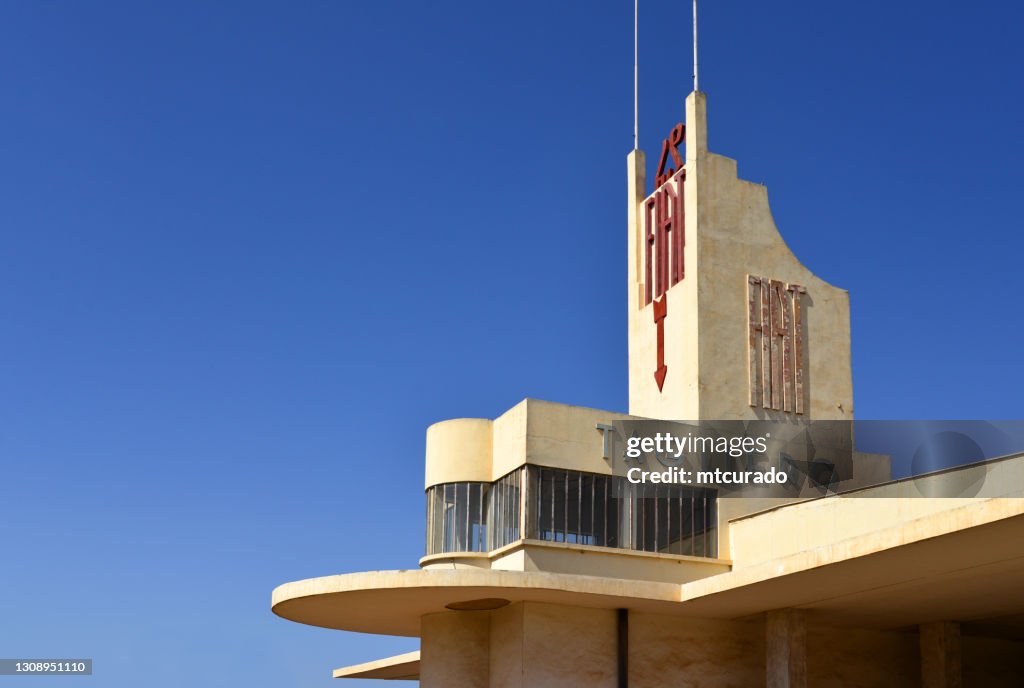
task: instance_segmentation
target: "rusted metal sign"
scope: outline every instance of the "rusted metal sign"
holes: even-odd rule
[[[675,171],[683,168],[684,162],[677,148],[685,141],[685,125],[682,123],[677,123],[671,131],[669,136],[663,140],[662,149],[656,174],[655,188],[659,187],[666,181],[672,177]],[[666,169],[669,154],[671,154],[673,161],[676,166],[675,170],[670,167]]]
[[[661,297],[669,288],[683,280],[685,272],[684,254],[685,242],[685,226],[684,193],[686,170],[682,169],[645,200],[644,210],[645,225],[644,260],[644,306],[650,304],[653,300]]]
[[[653,316],[656,328],[657,366],[654,375],[659,391],[662,391],[667,371],[667,367],[665,363],[665,344],[664,333],[665,319],[667,315],[668,299],[667,293],[660,300],[653,303]]]
[[[654,376],[660,392],[663,388],[668,368],[665,362],[665,319],[667,315],[667,290],[684,280],[685,272],[684,250],[685,246],[685,223],[684,194],[686,175],[683,159],[677,148],[685,141],[685,126],[678,122],[664,140],[657,170],[655,190],[644,202],[644,240],[643,244],[644,286],[641,308],[654,303],[653,314],[657,340],[657,358]],[[676,167],[667,166],[670,156]]]
[[[795,284],[787,284],[782,281],[748,275],[749,338],[748,353],[749,375],[749,406],[800,414],[805,413],[804,368],[805,333],[802,297],[806,292],[805,287]]]

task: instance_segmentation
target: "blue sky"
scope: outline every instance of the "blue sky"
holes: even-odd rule
[[[332,667],[416,648],[416,640],[357,636],[286,623],[269,612],[269,591],[283,581],[349,571],[414,567],[422,549],[422,453],[426,425],[453,416],[493,417],[526,396],[614,410],[626,408],[625,251],[625,156],[632,144],[632,3],[579,1],[510,3],[318,2],[7,2],[0,5],[0,380],[0,456],[3,490],[0,506],[0,656],[87,656],[96,659],[93,679],[47,679],[54,686],[328,686]],[[1024,7],[1014,2],[741,2],[701,4],[701,86],[708,94],[711,150],[738,159],[741,177],[768,184],[775,220],[797,256],[820,276],[851,291],[856,412],[859,418],[1021,418],[1021,135]],[[642,1],[641,145],[654,159],[691,86],[689,4]]]

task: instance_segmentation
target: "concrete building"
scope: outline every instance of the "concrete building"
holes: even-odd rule
[[[595,686],[736,688],[1024,686],[1024,455],[897,481],[890,480],[887,457],[853,452],[842,497],[811,480],[793,492],[751,491],[727,498],[715,487],[630,483],[614,429],[625,423],[681,420],[768,423],[802,432],[823,421],[848,423],[853,416],[848,293],[817,278],[788,249],[771,218],[766,187],[738,179],[736,162],[707,151],[706,96],[695,91],[686,100],[686,122],[673,128],[663,145],[653,192],[648,195],[643,152],[628,155],[629,415],[527,399],[495,419],[455,419],[432,425],[426,435],[427,548],[418,570],[353,573],[287,583],[272,592],[273,613],[296,622],[349,631],[421,638],[421,651],[335,670],[335,676],[419,680],[423,686],[496,687]],[[950,484],[974,481],[981,471],[985,488],[959,498],[928,498]]]

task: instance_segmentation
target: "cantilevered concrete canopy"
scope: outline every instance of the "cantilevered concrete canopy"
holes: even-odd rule
[[[640,582],[621,579],[538,572],[502,571],[482,569],[380,571],[339,575],[287,583],[275,589],[272,596],[272,607],[275,614],[290,620],[316,626],[367,633],[419,637],[421,616],[447,610],[445,605],[479,599],[497,598],[514,602],[531,601],[605,608],[644,608],[665,613],[679,605],[680,585],[670,583]]]
[[[337,669],[333,673],[333,678],[357,678],[395,680],[418,680],[420,672],[420,650]]]
[[[738,619],[781,608],[801,608],[826,624],[891,629],[955,617],[968,625],[1024,628],[1024,499],[949,500],[949,508],[913,521],[800,551],[685,584],[662,583],[566,574],[480,569],[380,571],[324,577],[284,584],[272,593],[273,612],[286,619],[312,625],[359,632],[418,637],[422,615],[445,611],[448,604],[486,598],[604,608],[617,608],[702,618]],[[854,502],[832,498],[820,502],[823,508],[849,508]],[[783,518],[789,508],[752,517],[758,519]],[[879,508],[878,500],[865,500],[869,508]]]

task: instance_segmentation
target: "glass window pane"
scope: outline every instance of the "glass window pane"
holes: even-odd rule
[[[715,491],[672,485],[633,485],[621,477],[531,466],[518,469],[492,483],[451,483],[433,486],[426,491],[426,553],[493,551],[526,537],[544,540],[676,554],[713,557],[717,555],[717,496]],[[528,513],[521,513],[524,498]]]

